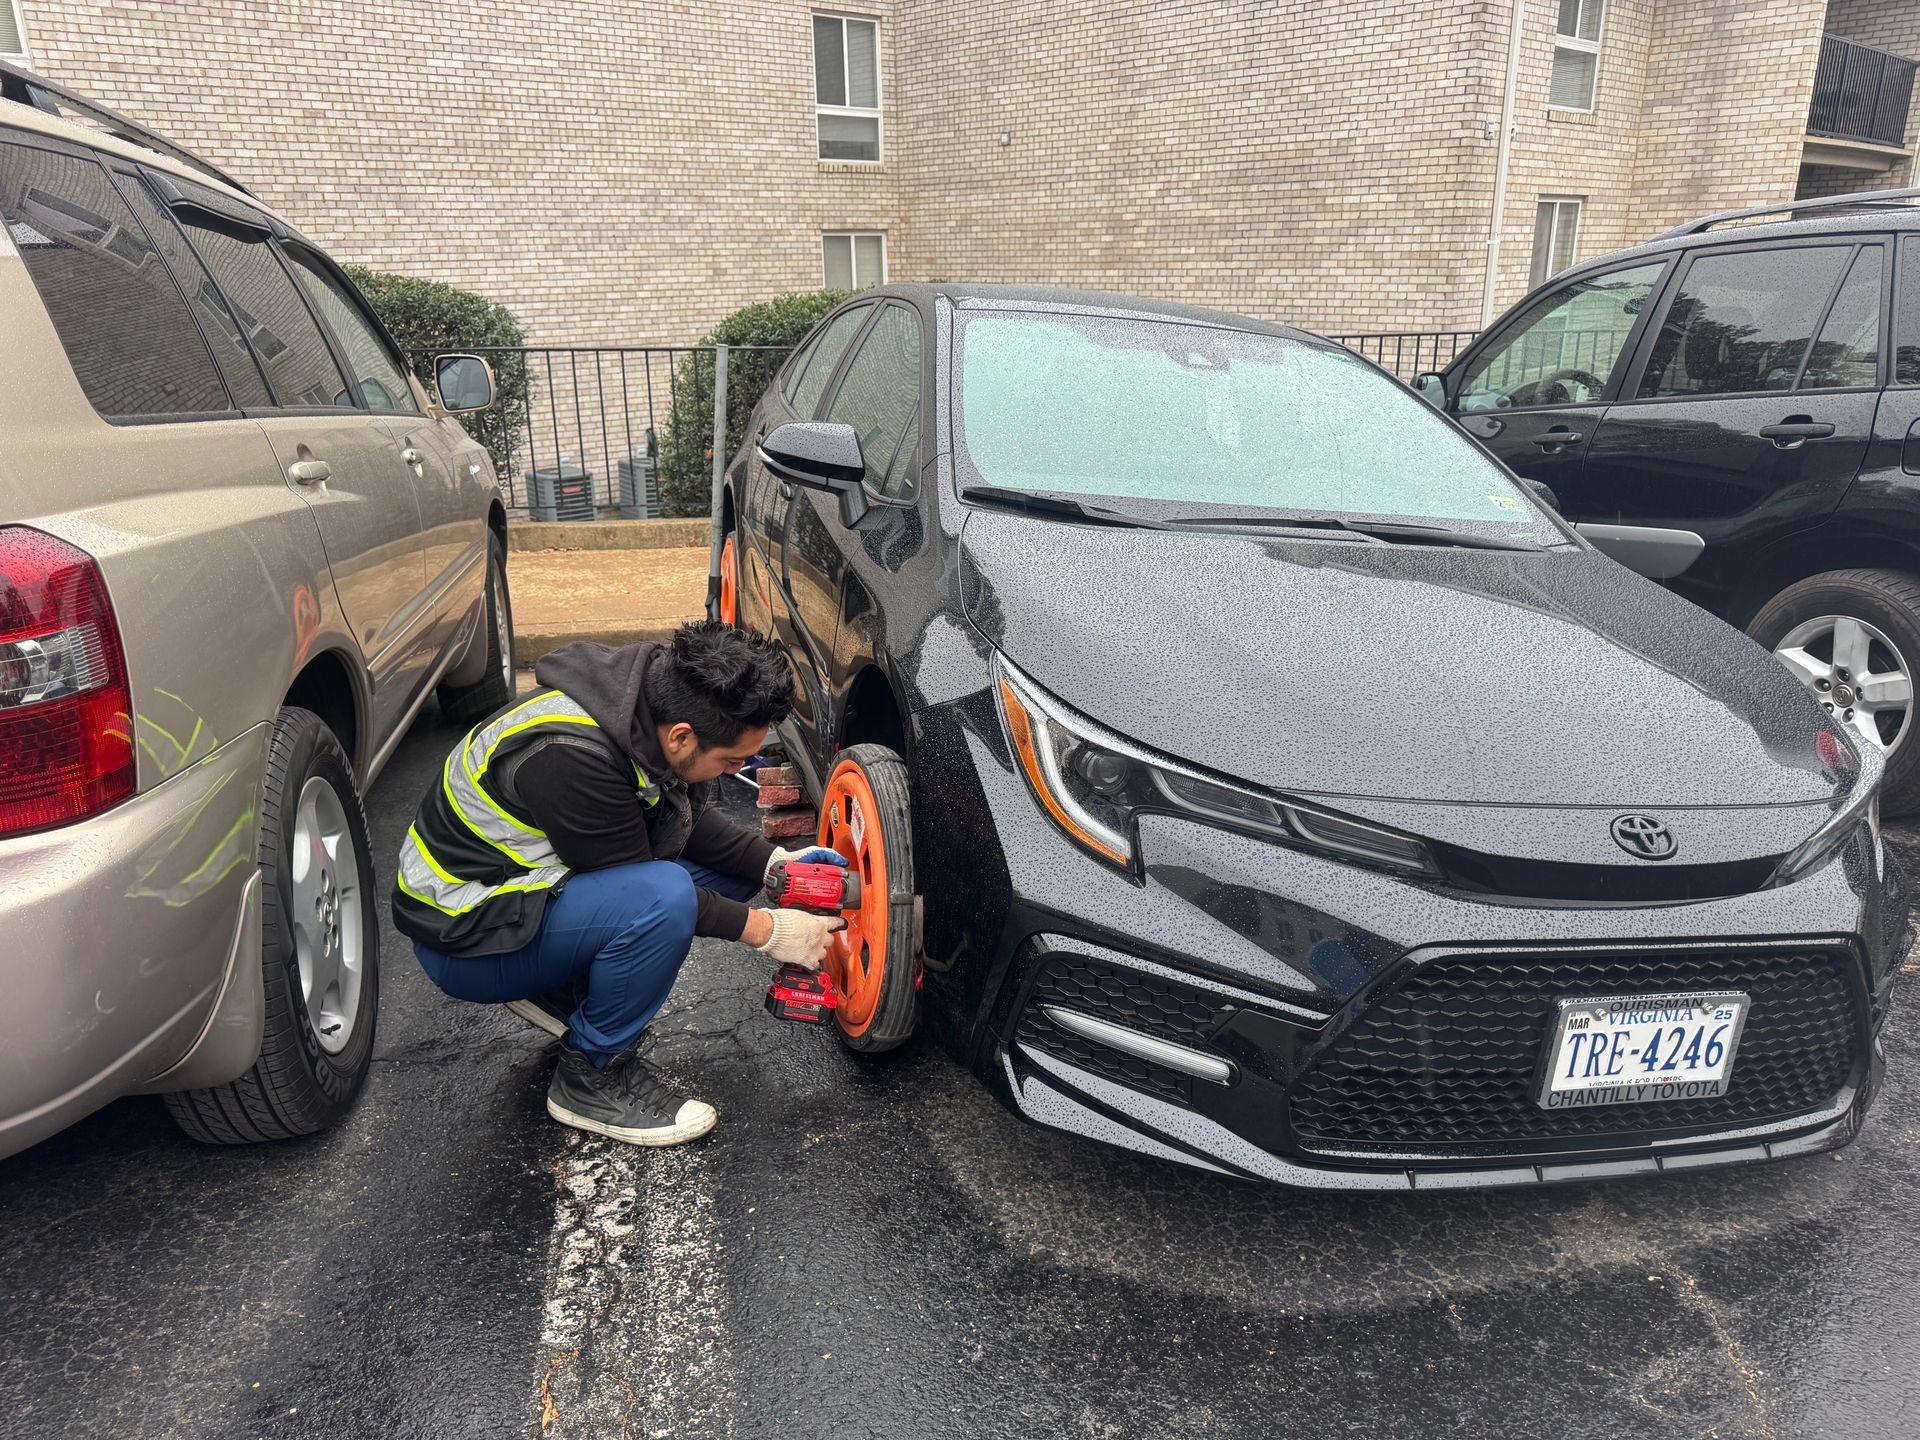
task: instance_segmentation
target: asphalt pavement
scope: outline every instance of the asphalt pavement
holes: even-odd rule
[[[931,1047],[861,1062],[816,1029],[772,1021],[759,1004],[768,964],[740,947],[702,941],[657,1028],[657,1056],[722,1114],[714,1136],[678,1151],[645,1152],[563,1131],[542,1110],[552,1041],[503,1012],[441,997],[389,929],[375,1061],[364,1097],[342,1129],[304,1142],[247,1150],[203,1150],[173,1131],[158,1100],[126,1100],[0,1167],[0,1436],[45,1437],[885,1436],[1871,1437],[1920,1435],[1920,1015],[1910,988],[1889,1024],[1889,1085],[1858,1141],[1840,1154],[1733,1172],[1483,1195],[1312,1196],[1226,1181],[1023,1126]],[[453,733],[433,717],[418,724],[370,799],[380,874]]]

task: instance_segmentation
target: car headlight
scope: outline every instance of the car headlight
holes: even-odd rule
[[[1227,784],[1167,758],[1151,754],[1069,709],[999,656],[996,668],[996,691],[1004,725],[1021,768],[1037,799],[1063,831],[1095,856],[1125,870],[1137,868],[1134,817],[1151,812],[1174,814],[1284,844],[1409,873],[1438,877],[1439,870],[1424,840],[1309,805]]]
[[[1774,887],[1792,883],[1822,865],[1847,841],[1856,826],[1865,820],[1877,845],[1880,831],[1880,789],[1885,770],[1885,760],[1868,746],[1854,746],[1857,762],[1856,779],[1843,804],[1818,830],[1781,861],[1769,883]]]

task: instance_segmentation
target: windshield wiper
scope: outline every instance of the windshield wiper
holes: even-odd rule
[[[1177,516],[1166,522],[1169,528],[1201,527],[1279,529],[1339,529],[1383,543],[1432,543],[1479,549],[1532,552],[1541,547],[1443,526],[1393,521],[1360,521],[1332,515],[1288,516]]]
[[[961,489],[961,498],[976,504],[1043,516],[1117,527],[1165,530],[1183,527],[1084,502],[1069,496],[994,486],[968,486]]]

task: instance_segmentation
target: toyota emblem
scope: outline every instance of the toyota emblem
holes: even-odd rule
[[[1647,860],[1664,860],[1677,852],[1677,840],[1665,824],[1650,815],[1640,814],[1623,814],[1612,820],[1611,833],[1616,843],[1630,855]]]

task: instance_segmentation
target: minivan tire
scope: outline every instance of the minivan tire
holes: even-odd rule
[[[487,643],[487,669],[482,679],[471,686],[442,685],[437,693],[443,713],[455,726],[468,727],[507,705],[514,697],[515,658],[511,599],[506,572],[506,554],[497,535],[490,540],[483,617]]]
[[[1748,624],[1747,634],[1770,650],[1777,649],[1796,627],[1825,616],[1846,616],[1866,622],[1890,641],[1901,667],[1912,678],[1920,661],[1920,576],[1890,570],[1854,569],[1824,573],[1796,583],[1769,600]],[[1920,813],[1920,744],[1913,741],[1920,710],[1910,702],[1907,716],[1886,757],[1887,769],[1882,788],[1882,812],[1890,816]]]
[[[263,945],[264,1033],[260,1055],[251,1069],[230,1084],[166,1095],[169,1112],[189,1137],[207,1144],[250,1144],[316,1133],[339,1121],[357,1097],[369,1069],[378,1009],[380,928],[369,834],[351,764],[333,732],[311,711],[287,706],[279,712],[270,741],[262,799],[258,864],[261,875]],[[352,874],[336,876],[340,907],[359,907],[360,987],[346,1042],[333,1054],[321,1043],[303,995],[294,924],[294,854],[300,804],[315,780],[331,791],[353,852]]]

